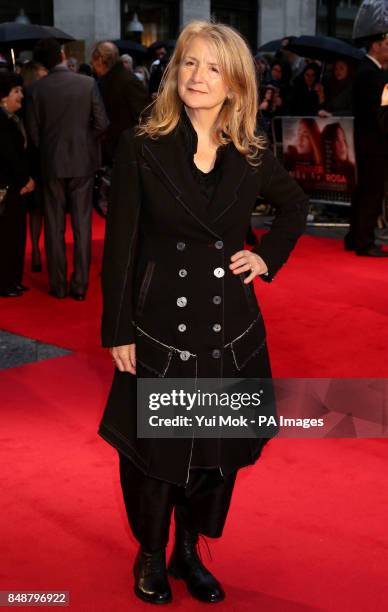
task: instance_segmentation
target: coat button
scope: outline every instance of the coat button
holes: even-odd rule
[[[220,240],[215,242],[215,248],[218,249],[222,249],[224,245],[223,243],[224,242]]]
[[[212,302],[213,300],[213,303],[217,305],[221,304],[222,298],[221,300],[221,296],[216,295],[215,297],[214,295]]]
[[[214,275],[218,278],[222,278],[224,276],[225,272],[223,268],[219,267],[214,269]]]
[[[214,349],[211,354],[214,359],[216,359],[220,358],[221,354],[221,351],[218,349]]]
[[[179,272],[179,276],[183,278],[187,276],[187,270],[183,269],[180,269]]]
[[[220,332],[221,330],[221,325],[217,323],[213,325],[212,328],[214,332]]]
[[[184,242],[178,242],[176,246],[176,247],[179,251],[183,251],[185,249],[186,245]]]
[[[188,361],[190,358],[190,352],[188,351],[181,351],[180,354],[180,359],[184,361]]]
[[[185,307],[187,304],[187,298],[183,296],[182,297],[178,297],[177,301],[177,305],[180,307]]]
[[[187,328],[185,324],[181,323],[183,324],[179,324],[178,326],[178,330],[181,332],[185,332]]]

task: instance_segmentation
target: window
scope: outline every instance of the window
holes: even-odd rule
[[[317,17],[317,34],[328,35],[351,41],[352,37],[353,24],[359,8],[363,0],[318,0]]]
[[[0,22],[14,21],[19,13],[20,9],[24,9],[25,13],[32,23],[47,25],[53,25],[53,0],[41,0],[38,2],[35,0],[1,0],[0,7]]]
[[[136,12],[139,20],[142,24],[144,28],[144,32],[135,39],[144,45],[148,46],[157,40],[164,40],[173,39],[177,37],[179,26],[179,1],[175,0],[168,0],[157,2],[150,0],[144,0],[141,2],[122,1],[121,6],[121,13],[122,17],[121,22],[122,38],[127,39],[135,37],[129,35],[127,29],[128,25]]]
[[[254,52],[257,48],[257,39],[258,19],[257,14],[258,4],[257,0],[211,0],[211,15],[216,21],[224,23],[233,27],[239,31],[246,39]]]

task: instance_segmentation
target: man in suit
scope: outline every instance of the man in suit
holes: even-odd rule
[[[104,143],[104,154],[106,163],[111,165],[120,136],[123,131],[138,124],[140,114],[145,108],[149,102],[148,95],[144,87],[134,74],[128,71],[120,60],[118,48],[112,43],[108,41],[97,42],[92,51],[91,58],[93,69],[99,80],[100,89],[110,123]]]
[[[354,128],[355,132],[355,143],[358,177],[358,183],[353,196],[351,211],[350,228],[349,232],[345,238],[345,249],[354,250],[357,255],[372,257],[388,257],[388,253],[374,243],[374,231],[377,224],[377,218],[381,214],[384,194],[384,181],[388,159],[388,137],[383,133],[379,120],[379,112],[382,93],[385,85],[388,81],[388,72],[382,69],[382,64],[388,61],[388,34],[380,34],[369,38],[366,44],[367,48],[367,55],[361,62],[355,78],[353,90],[353,109],[355,120]]]
[[[43,187],[45,230],[45,243],[51,295],[62,299],[68,294],[65,238],[66,208],[69,207],[74,240],[74,268],[70,281],[70,295],[77,300],[84,300],[87,291],[90,262],[92,198],[94,175],[101,165],[99,138],[108,126],[108,121],[100,94],[93,78],[77,74],[68,69],[65,56],[58,42],[52,38],[40,41],[34,51],[34,59],[48,69],[48,76],[34,83],[29,92],[26,111],[28,131],[33,142],[40,152]]]

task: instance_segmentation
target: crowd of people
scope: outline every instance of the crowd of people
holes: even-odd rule
[[[26,235],[29,226],[32,248],[31,267],[34,272],[42,272],[42,259],[39,245],[43,223],[50,295],[59,298],[69,296],[81,301],[86,297],[90,261],[92,197],[96,172],[103,166],[111,168],[121,132],[137,124],[140,116],[156,98],[163,74],[170,59],[170,51],[162,45],[156,47],[153,60],[148,67],[135,62],[129,54],[120,55],[117,47],[110,41],[99,42],[92,48],[90,63],[81,63],[74,57],[66,57],[59,43],[53,39],[46,39],[37,44],[31,61],[18,61],[11,71],[4,62],[0,64],[0,126],[2,142],[0,153],[0,251],[8,265],[2,265],[0,273],[0,297],[20,297],[28,289],[22,284]],[[255,57],[259,98],[257,128],[270,135],[273,117],[278,116],[302,116],[297,137],[298,157],[307,156],[321,164],[323,145],[331,151],[330,172],[341,170],[348,173],[351,190],[355,189],[351,213],[351,229],[345,241],[346,249],[374,256],[385,256],[385,251],[375,245],[373,232],[382,207],[387,147],[384,105],[381,97],[388,79],[388,40],[377,36],[369,42],[366,58],[359,64],[341,57],[329,65],[295,56],[283,50],[270,57],[259,53]],[[355,115],[355,144],[358,172],[358,185],[347,152],[346,134],[339,123],[326,126],[320,137],[321,146],[317,146],[317,129],[309,117],[343,117]],[[70,214],[74,238],[74,269],[68,285],[65,243],[66,212]]]

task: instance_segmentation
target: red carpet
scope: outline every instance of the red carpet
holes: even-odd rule
[[[151,609],[133,596],[131,569],[136,545],[128,529],[119,485],[116,453],[95,434],[113,373],[108,352],[99,348],[100,295],[98,275],[102,249],[103,221],[95,219],[91,287],[85,303],[49,298],[45,273],[31,275],[27,270],[24,281],[33,288],[23,298],[0,301],[0,328],[74,350],[72,355],[5,370],[0,375],[1,416],[0,457],[2,469],[0,590],[69,590],[72,611],[121,612],[131,609]],[[208,567],[223,581],[228,597],[216,610],[298,612],[317,610],[367,612],[387,610],[388,537],[386,523],[388,491],[387,466],[388,450],[386,440],[278,440],[271,441],[257,465],[240,471],[223,539],[209,542],[213,558]],[[286,269],[269,285],[258,281],[256,286],[267,325],[273,368],[275,376],[340,377],[388,377],[388,285],[387,262],[364,259],[344,252],[338,240],[303,237]],[[197,610],[207,607],[191,599],[182,584],[172,580],[174,599],[171,609]]]

